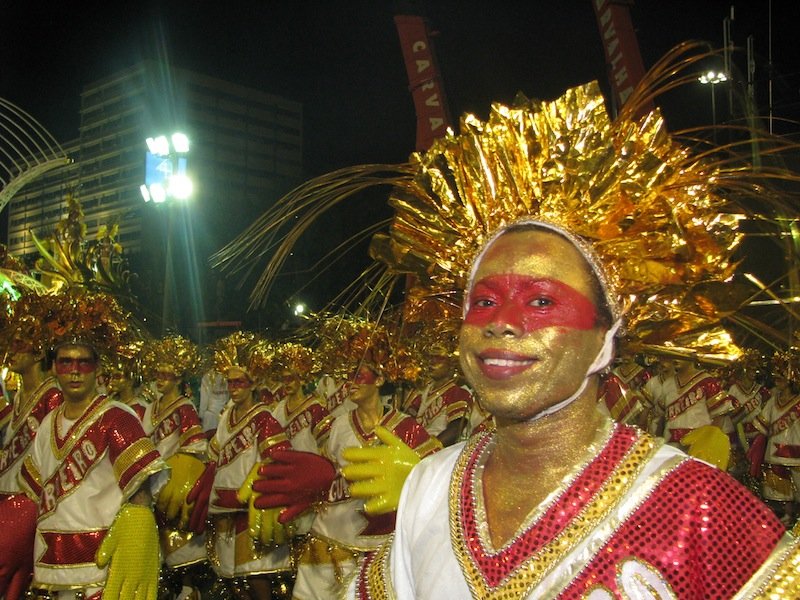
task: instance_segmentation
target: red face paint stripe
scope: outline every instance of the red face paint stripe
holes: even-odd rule
[[[597,310],[593,302],[583,294],[565,283],[555,279],[545,278],[537,278],[515,274],[503,274],[490,276],[476,283],[470,295],[470,303],[465,319],[465,323],[480,327],[485,327],[493,323],[500,323],[517,327],[525,334],[547,327],[558,326],[581,330],[587,330],[596,327]]]

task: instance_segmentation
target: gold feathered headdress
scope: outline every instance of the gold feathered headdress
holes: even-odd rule
[[[143,362],[150,377],[159,365],[171,367],[178,376],[187,377],[196,375],[202,364],[202,357],[196,344],[187,338],[177,334],[172,334],[153,340],[146,344],[143,353]]]
[[[494,104],[485,122],[470,114],[462,117],[460,134],[449,132],[424,153],[415,153],[406,165],[369,165],[343,170],[315,179],[296,189],[216,257],[219,267],[238,260],[243,269],[251,258],[264,255],[259,243],[278,248],[251,296],[262,301],[291,246],[313,217],[366,187],[388,183],[393,189],[389,202],[396,212],[388,233],[373,236],[370,254],[396,275],[413,275],[415,282],[405,301],[426,303],[433,299],[460,306],[474,259],[497,232],[519,221],[536,222],[558,230],[581,245],[604,286],[615,316],[625,314],[624,338],[639,350],[722,362],[737,358],[741,352],[721,323],[739,308],[725,304],[726,286],[738,266],[734,254],[742,238],[738,226],[744,215],[740,196],[765,199],[760,183],[773,176],[764,168],[754,177],[729,149],[691,148],[670,135],[658,109],[639,117],[635,111],[659,93],[697,79],[694,75],[675,75],[706,57],[701,54],[683,57],[696,48],[684,45],[659,63],[616,119],[610,119],[596,82],[570,89],[555,101],[541,102],[521,98],[512,106]],[[279,242],[276,232],[285,222],[298,222]]]
[[[237,331],[216,341],[213,346],[213,363],[216,370],[224,374],[231,368],[237,368],[246,372],[252,380],[257,381],[267,373],[272,363],[274,349],[268,340],[262,339],[253,332]]]

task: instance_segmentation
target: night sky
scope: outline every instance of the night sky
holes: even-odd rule
[[[491,100],[510,102],[518,91],[544,100],[557,96],[567,87],[596,79],[609,92],[601,39],[590,0],[504,1],[433,0],[403,4],[386,0],[311,1],[234,0],[226,2],[144,0],[126,3],[90,0],[57,3],[26,0],[4,0],[0,24],[0,95],[33,115],[60,141],[75,139],[79,128],[79,94],[83,85],[146,58],[167,58],[176,65],[303,102],[304,108],[304,169],[308,177],[359,162],[403,162],[414,147],[415,117],[393,15],[398,6],[421,6],[437,35],[434,41],[445,90],[453,116],[469,111],[485,117]],[[743,49],[748,34],[755,34],[759,100],[767,99],[768,1],[737,2],[709,0],[639,0],[631,10],[645,67],[649,67],[674,44],[691,39],[705,40],[718,47],[722,45],[722,23],[735,3],[733,39]],[[800,21],[800,1],[773,0],[773,85],[776,116],[800,118],[800,61],[795,40]],[[712,119],[709,87],[699,85],[686,87],[679,105],[666,115],[672,128],[686,126],[695,118],[708,125]],[[744,54],[740,52],[736,63],[744,70]]]

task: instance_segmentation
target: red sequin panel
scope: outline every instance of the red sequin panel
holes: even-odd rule
[[[494,553],[483,547],[479,536],[475,513],[475,491],[472,485],[477,459],[490,436],[484,438],[473,454],[467,468],[461,491],[461,507],[460,521],[464,539],[475,565],[479,568],[489,586],[494,587],[544,546],[553,540],[587,504],[629,451],[638,436],[633,429],[620,426],[598,456],[576,477],[573,484],[536,521],[509,546]]]
[[[587,589],[599,584],[623,598],[616,577],[618,566],[627,559],[638,558],[658,570],[680,600],[731,598],[747,581],[768,556],[784,532],[784,528],[768,508],[728,475],[698,461],[686,461],[665,477],[647,500],[639,507],[559,598],[569,599],[581,598]]]

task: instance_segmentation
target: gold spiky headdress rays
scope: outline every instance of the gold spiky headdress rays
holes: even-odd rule
[[[627,320],[626,336],[647,351],[661,350],[694,357],[734,358],[739,352],[719,323],[738,309],[720,302],[737,265],[733,255],[742,237],[737,229],[743,211],[734,205],[733,197],[764,198],[762,184],[775,175],[762,168],[756,175],[737,156],[735,143],[715,150],[694,142],[691,149],[669,134],[658,110],[636,117],[637,111],[659,93],[697,79],[688,70],[709,54],[692,54],[698,47],[689,45],[677,48],[654,68],[617,119],[609,119],[597,84],[578,86],[552,102],[519,101],[512,106],[494,105],[486,122],[468,114],[461,120],[461,134],[450,133],[404,165],[362,165],[314,179],[288,194],[271,213],[217,255],[218,264],[236,262],[241,270],[271,249],[278,248],[251,297],[263,299],[288,250],[309,220],[367,186],[392,185],[391,204],[396,211],[388,234],[374,236],[370,254],[393,274],[414,274],[417,285],[406,294],[406,303],[441,299],[459,307],[474,257],[497,231],[519,221],[535,221],[567,233],[592,249],[584,253],[604,277],[608,293]],[[302,223],[281,239],[276,230],[302,214]]]

